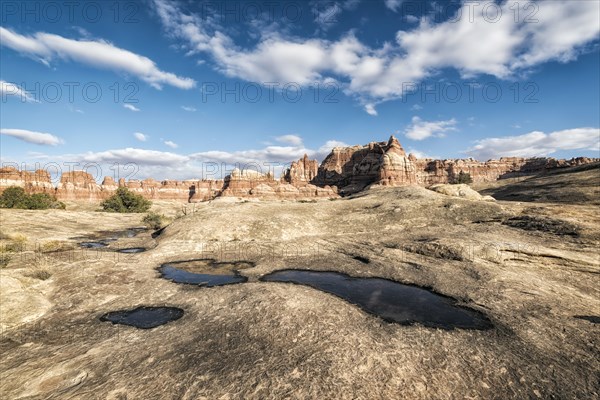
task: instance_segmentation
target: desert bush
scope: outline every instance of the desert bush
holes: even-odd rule
[[[455,183],[458,184],[469,184],[473,182],[471,177],[470,174],[471,173],[466,173],[462,171],[460,171]]]
[[[23,188],[14,186],[13,186],[6,189],[0,196],[0,207],[4,208],[37,210],[44,209],[65,209],[65,204],[58,201],[55,197],[45,193],[39,193],[28,195]]]
[[[151,206],[151,202],[140,195],[134,193],[124,187],[120,187],[113,196],[101,203],[103,210],[109,212],[128,213],[142,213],[148,211]]]
[[[27,240],[25,236],[19,234],[15,235],[11,235],[2,233],[0,236],[0,268],[3,268],[7,266],[13,257],[14,253],[18,253],[24,251]]]
[[[49,279],[52,275],[47,269],[43,268],[34,268],[27,273],[23,274],[28,277],[35,278],[33,279],[45,280]]]
[[[145,215],[142,221],[145,225],[152,229],[156,230],[161,228],[163,225],[164,219],[165,219],[164,215],[153,212],[149,212],[149,213]]]
[[[0,196],[0,206],[4,208],[13,208],[24,209],[28,207],[28,196],[24,190],[24,189],[20,187],[13,186],[6,189]]]
[[[64,209],[66,208],[65,204],[59,201],[54,197],[46,193],[40,193],[29,196],[28,201],[28,209]]]
[[[55,240],[54,240],[42,243],[39,249],[42,253],[53,252],[72,250],[74,248],[72,244],[70,242]]]
[[[18,234],[14,235],[7,235],[8,243],[1,246],[0,250],[4,253],[9,252],[20,252],[25,250],[25,246],[28,239],[23,235]]]
[[[12,258],[12,256],[11,255],[6,253],[0,252],[0,269],[3,268],[5,268],[10,262]]]

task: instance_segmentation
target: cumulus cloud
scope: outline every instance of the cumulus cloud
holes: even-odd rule
[[[124,104],[123,107],[134,112],[139,112],[140,110],[140,109],[131,104]]]
[[[135,132],[133,135],[137,140],[142,142],[146,142],[148,138],[148,136],[140,132]]]
[[[587,150],[600,152],[600,129],[596,128],[577,128],[547,133],[536,131],[517,136],[510,136],[495,138],[487,138],[482,140],[476,141],[474,146],[464,151],[475,158],[484,160],[502,157],[526,157],[547,156],[557,151],[564,150]]]
[[[328,140],[325,144],[320,147],[314,154],[314,156],[317,160],[322,161],[334,148],[339,147],[349,147],[349,145],[344,142],[335,140]]]
[[[311,3],[312,12],[315,17],[314,22],[324,31],[335,25],[338,21],[340,14],[344,11],[354,10],[360,2],[360,0],[340,0],[336,1],[326,0],[313,0]]]
[[[430,155],[427,153],[418,150],[413,148],[409,148],[407,152],[408,154],[412,154],[418,159],[440,159],[440,157],[435,155]]]
[[[32,131],[21,129],[10,129],[2,128],[0,130],[0,134],[14,137],[18,139],[26,142],[40,145],[44,145],[55,146],[64,142],[57,136],[47,133]]]
[[[279,142],[296,146],[302,145],[303,140],[302,139],[302,138],[296,135],[292,135],[291,134],[287,135],[284,135],[276,137],[275,140]]]
[[[179,76],[172,73],[160,70],[152,60],[148,58],[118,47],[106,41],[82,40],[69,39],[58,35],[42,32],[38,32],[30,36],[22,35],[0,26],[0,41],[1,45],[12,49],[20,53],[37,59],[47,65],[55,59],[60,59],[83,63],[96,68],[113,70],[133,75],[159,89],[164,85],[170,85],[182,89],[192,89],[196,83],[193,79]]]
[[[419,22],[419,18],[413,15],[409,15],[411,14],[405,16],[405,20],[410,23],[417,23]]]
[[[403,2],[403,0],[384,0],[385,4],[386,7],[391,10],[395,12],[397,12]]]
[[[180,154],[175,151],[164,151],[135,148],[124,148],[74,154],[52,155],[52,160],[79,163],[79,168],[88,164],[95,164],[89,172],[95,174],[96,181],[101,182],[104,175],[113,175],[116,164],[119,168],[119,175],[131,179],[144,179],[150,177],[157,179],[217,179],[222,178],[231,172],[234,168],[254,169],[265,173],[270,170],[277,176],[287,168],[291,162],[302,158],[305,154],[320,161],[330,152],[333,147],[342,146],[347,146],[344,142],[329,140],[317,149],[306,148],[303,144],[282,146],[267,146],[262,148],[236,151],[228,151],[214,150],[188,154]],[[47,157],[47,155],[30,153],[31,158]]]
[[[184,111],[193,112],[197,111],[197,109],[193,107],[189,106],[181,106],[181,107]]]
[[[507,79],[542,63],[554,60],[566,62],[574,59],[586,49],[586,45],[597,40],[600,29],[597,18],[600,11],[600,1],[548,1],[536,2],[538,23],[531,23],[522,18],[515,23],[514,10],[518,7],[523,15],[525,3],[514,0],[508,0],[499,5],[503,17],[498,21],[485,20],[483,12],[485,1],[474,8],[474,3],[464,2],[454,17],[437,24],[429,18],[421,19],[418,26],[408,31],[398,31],[396,36],[378,48],[367,46],[350,33],[335,41],[322,39],[290,37],[280,32],[272,32],[260,38],[254,47],[243,48],[213,23],[207,23],[198,16],[181,12],[174,3],[168,0],[154,0],[155,8],[165,28],[172,37],[182,39],[192,53],[206,53],[211,56],[216,69],[225,75],[259,83],[274,82],[307,85],[334,79],[342,84],[345,92],[358,98],[362,105],[373,104],[403,96],[409,84],[419,83],[441,70],[448,68],[456,70],[465,78],[486,74],[502,79]],[[401,2],[397,0],[386,0],[388,8],[397,9]]]
[[[124,164],[131,163],[141,165],[152,165],[169,166],[175,163],[185,163],[189,161],[189,157],[184,155],[175,154],[175,153],[150,150],[135,148],[126,148],[124,149],[117,149],[98,152],[88,152],[77,156],[76,158],[85,162],[104,163],[117,163]]]
[[[458,130],[455,127],[457,122],[454,118],[449,120],[437,121],[425,121],[415,115],[412,119],[412,123],[405,130],[405,136],[414,140],[423,140],[430,137],[444,137],[446,132]]]
[[[240,163],[247,164],[268,165],[272,163],[278,164],[280,167],[301,158],[306,154],[310,157],[318,159],[320,161],[330,152],[332,148],[340,146],[347,146],[345,143],[334,140],[329,140],[316,150],[305,147],[301,138],[294,135],[285,135],[277,138],[278,139],[285,137],[287,141],[288,146],[276,146],[270,145],[261,149],[234,151],[236,152],[216,151],[211,151],[196,153],[190,156],[196,159],[206,160],[216,162],[222,162],[230,164]]]
[[[9,96],[13,96],[19,98],[23,102],[38,102],[30,93],[23,89],[19,86],[13,83],[4,81],[5,80],[0,80],[0,95],[3,102]]]
[[[167,140],[163,142],[165,145],[171,148],[175,149],[179,147],[175,142],[168,140]]]
[[[369,115],[376,116],[378,115],[378,112],[376,110],[374,105],[372,104],[366,104],[364,108],[365,108],[365,110]]]

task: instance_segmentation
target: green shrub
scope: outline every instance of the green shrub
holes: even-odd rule
[[[457,178],[456,179],[456,183],[459,184],[469,184],[473,182],[471,177],[469,173],[466,173],[462,171],[461,170]]]
[[[60,208],[65,208],[58,206],[60,202],[57,202],[56,199],[46,193],[39,193],[29,196],[27,201],[28,205],[27,209],[33,209],[40,210],[38,209]]]
[[[0,197],[0,206],[4,208],[13,208],[24,209],[28,208],[28,201],[29,197],[26,193],[24,189],[20,187],[13,186],[4,190],[4,191]]]
[[[28,195],[23,188],[14,186],[6,189],[0,196],[0,207],[5,208],[38,210],[51,208],[56,209],[64,209],[66,208],[64,203],[58,201],[55,197],[45,193],[39,193]]]
[[[127,213],[127,212],[134,213],[142,213],[148,211],[151,206],[151,202],[140,195],[133,193],[123,186],[117,189],[115,194],[100,204],[104,211],[110,212]]]
[[[163,225],[164,215],[159,214],[154,212],[149,212],[151,213],[146,214],[143,219],[142,222],[151,229],[157,230],[161,228],[162,228]]]

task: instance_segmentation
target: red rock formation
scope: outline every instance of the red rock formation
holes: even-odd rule
[[[45,192],[55,194],[59,200],[84,200],[96,202],[108,198],[120,187],[126,187],[148,199],[159,200],[171,200],[195,202],[209,200],[219,196],[272,199],[331,198],[338,197],[338,187],[340,194],[354,193],[373,183],[393,186],[414,184],[425,186],[455,182],[461,171],[470,174],[474,182],[486,182],[509,177],[542,173],[558,168],[565,168],[595,162],[600,160],[581,157],[569,160],[558,160],[551,158],[522,158],[512,157],[480,162],[471,158],[448,160],[418,159],[412,154],[408,156],[396,138],[392,135],[387,142],[372,142],[367,145],[333,149],[319,167],[317,160],[309,160],[307,155],[291,164],[278,181],[271,173],[264,175],[252,170],[235,170],[223,180],[189,180],[183,181],[165,180],[160,182],[150,178],[142,180],[126,180],[122,178],[116,183],[112,177],[105,177],[100,186],[89,173],[82,171],[73,171],[63,174],[57,188],[53,187],[48,171],[39,170],[34,172],[20,171],[13,167],[0,168],[0,193],[8,186],[21,186],[29,193]]]
[[[316,164],[315,160],[309,160],[306,156],[297,162],[292,163],[295,172],[291,173],[292,168],[285,172],[281,180],[276,181],[271,173],[264,174],[251,170],[240,171],[239,169],[235,169],[225,180],[225,184],[221,196],[228,197],[266,198],[283,199],[293,199],[319,197],[331,198],[338,197],[337,193],[331,187],[320,188],[306,181],[307,176],[316,176],[316,171],[312,168]],[[291,182],[285,180],[289,178]]]
[[[104,198],[100,187],[95,180],[92,175],[84,171],[72,171],[62,174],[60,182],[56,190],[56,195],[59,200],[79,200],[98,201]]]
[[[504,178],[542,173],[557,168],[562,168],[585,164],[600,160],[582,157],[570,160],[558,160],[551,158],[502,158],[485,162],[480,162],[471,158],[467,159],[443,160],[423,159],[419,160],[412,154],[407,157],[405,151],[393,135],[387,142],[373,142],[368,145],[333,149],[321,165],[313,183],[320,185],[326,184],[339,187],[341,193],[353,193],[361,190],[368,185],[375,183],[394,186],[413,184],[425,186],[442,183],[454,183],[461,171],[470,174],[474,182],[489,182]]]
[[[51,181],[51,177],[48,171],[42,170],[36,170],[35,172],[21,171],[13,167],[6,167],[0,168],[0,193],[6,188],[12,186],[22,187],[27,193],[45,193],[54,194],[55,188]]]
[[[284,183],[288,183],[294,186],[304,186],[309,184],[314,179],[315,179],[318,173],[319,165],[317,160],[310,160],[306,154],[305,154],[303,158],[297,161],[292,162],[289,168],[284,173],[281,180]]]

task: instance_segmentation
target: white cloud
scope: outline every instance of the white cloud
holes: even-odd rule
[[[378,115],[378,113],[373,104],[366,104],[364,107],[365,110],[369,115],[376,116]]]
[[[0,39],[1,45],[37,59],[48,65],[56,58],[78,62],[102,69],[108,69],[127,73],[136,76],[159,90],[164,84],[183,89],[192,89],[196,83],[193,79],[178,76],[174,74],[160,70],[151,59],[117,47],[106,41],[80,40],[69,39],[58,35],[41,32],[37,32],[31,36],[24,36],[0,26]]]
[[[75,154],[52,155],[52,160],[75,162],[82,166],[88,163],[97,163],[99,168],[89,172],[97,172],[96,181],[101,182],[104,175],[113,175],[115,162],[119,165],[121,176],[133,179],[142,179],[150,177],[160,180],[165,179],[219,179],[230,173],[235,167],[257,169],[263,172],[272,171],[277,177],[293,161],[300,159],[306,154],[311,158],[321,161],[335,146],[347,146],[344,142],[329,140],[316,150],[308,148],[301,144],[294,146],[267,146],[263,148],[229,152],[217,150],[207,151],[190,154],[179,154],[175,152],[169,152],[136,148],[125,148]],[[46,155],[30,153],[28,157],[33,158],[47,157]]]
[[[380,48],[373,48],[361,43],[352,32],[336,41],[285,36],[282,32],[270,32],[260,38],[254,47],[242,48],[221,29],[197,16],[182,13],[170,0],[154,0],[155,8],[169,34],[173,37],[185,40],[192,53],[208,53],[215,63],[215,68],[225,75],[259,83],[272,82],[286,83],[293,82],[305,86],[330,79],[341,82],[345,93],[358,97],[361,104],[375,104],[402,96],[410,83],[419,83],[441,70],[448,68],[456,70],[465,78],[485,74],[502,79],[510,78],[541,63],[553,60],[565,62],[576,58],[586,45],[597,40],[600,29],[597,18],[600,11],[600,1],[550,1],[536,2],[538,23],[531,23],[522,18],[516,23],[514,19],[515,7],[519,7],[522,15],[528,15],[524,9],[526,3],[510,0],[499,5],[503,17],[494,22],[486,21],[483,16],[484,3],[474,7],[475,11],[472,19],[470,11],[474,3],[464,3],[457,13],[460,17],[437,23],[429,18],[423,18],[415,29],[397,32],[395,41],[386,41]],[[387,0],[388,8],[398,9],[400,1]]]
[[[342,7],[336,2],[323,2],[317,1],[313,3],[312,11],[315,16],[315,22],[322,28],[320,29],[326,30],[330,27],[337,23],[337,19],[338,15],[342,13]]]
[[[405,20],[410,23],[417,23],[419,22],[419,18],[413,15],[409,15],[411,14],[405,16]]]
[[[429,137],[444,137],[446,132],[451,131],[457,131],[455,127],[457,122],[454,118],[449,120],[439,121],[430,121],[432,122],[425,121],[415,115],[412,119],[412,123],[405,130],[405,136],[414,140],[423,140]]]
[[[19,86],[13,83],[4,81],[5,80],[0,80],[0,95],[3,102],[9,96],[14,96],[18,98],[23,102],[38,102],[30,93],[23,89]]]
[[[511,136],[496,138],[489,138],[477,141],[475,145],[464,152],[476,158],[484,160],[502,157],[527,157],[546,156],[560,150],[576,150],[580,149],[600,152],[600,129],[596,128],[577,128],[568,130],[556,131],[548,134],[539,131],[535,131],[519,136]]]
[[[411,110],[416,111],[422,110],[423,108],[422,106],[418,104],[414,104],[411,108]]]
[[[290,135],[284,135],[276,137],[275,140],[279,142],[296,146],[302,145],[303,141],[301,137],[294,135],[288,134]]]
[[[281,168],[291,162],[300,159],[306,154],[312,158],[316,158],[320,161],[330,152],[332,148],[340,146],[348,146],[344,142],[329,140],[317,150],[306,148],[303,144],[302,139],[294,135],[285,135],[285,137],[290,136],[295,136],[294,143],[287,146],[276,146],[270,145],[261,149],[249,150],[244,150],[232,152],[220,151],[211,151],[196,153],[189,157],[201,160],[226,163],[232,165],[237,163],[246,164],[268,165],[275,162]]]
[[[316,151],[315,156],[319,161],[321,161],[331,152],[333,148],[338,147],[349,147],[349,145],[341,141],[331,140],[329,140]]]
[[[312,6],[312,12],[315,17],[314,21],[324,31],[335,25],[339,20],[339,16],[343,11],[354,10],[360,2],[360,0],[340,0],[336,1],[326,0],[315,0],[311,2]]]
[[[384,0],[385,4],[386,7],[395,12],[397,12],[403,2],[403,0]]]
[[[167,140],[163,142],[165,145],[174,149],[178,148],[179,147],[178,144],[174,143],[173,141]]]
[[[133,135],[137,140],[142,142],[146,142],[148,138],[148,136],[140,132],[135,132]]]
[[[14,137],[20,140],[30,143],[41,145],[46,145],[55,146],[59,144],[63,143],[63,140],[56,136],[48,133],[39,132],[20,129],[8,129],[2,128],[0,130],[0,134]]]
[[[132,163],[142,165],[154,165],[169,166],[176,163],[185,163],[189,161],[189,157],[169,152],[132,148],[126,148],[96,152],[88,152],[80,155],[70,156],[86,162],[105,163],[112,163],[116,162],[122,164]]]
[[[181,106],[182,109],[189,112],[193,112],[197,111],[197,109],[193,107],[189,106]]]
[[[409,148],[407,152],[407,154],[412,154],[418,159],[440,159],[440,157],[435,155],[429,155],[428,153],[422,152],[418,150],[413,148]]]
[[[134,112],[139,112],[140,110],[140,109],[131,104],[123,104],[123,107]]]

